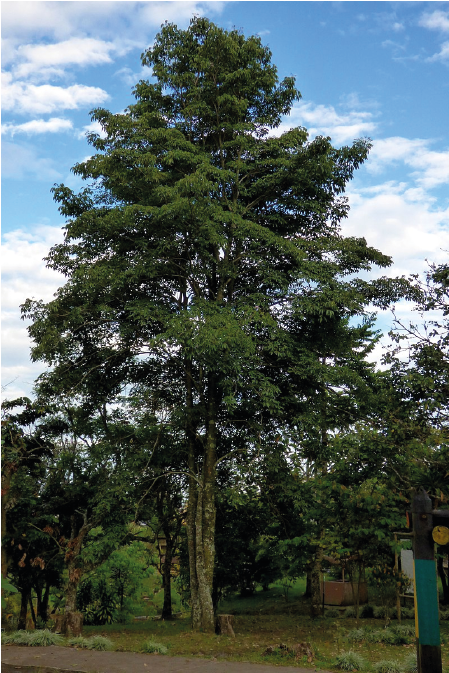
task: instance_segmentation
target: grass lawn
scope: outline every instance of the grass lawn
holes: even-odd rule
[[[140,651],[145,641],[151,639],[168,647],[169,654],[175,656],[195,656],[281,665],[295,665],[294,656],[280,653],[264,656],[265,648],[283,643],[291,646],[299,642],[310,642],[316,655],[312,665],[299,658],[296,664],[314,669],[340,670],[334,666],[335,656],[349,650],[360,654],[368,663],[368,670],[374,671],[374,665],[381,660],[395,660],[400,664],[414,651],[413,636],[408,644],[396,645],[367,642],[365,638],[359,642],[348,640],[348,634],[356,628],[356,620],[351,618],[322,618],[312,621],[307,614],[307,604],[303,597],[304,583],[298,582],[286,592],[286,586],[274,585],[267,591],[258,591],[252,597],[241,598],[236,596],[221,603],[219,613],[234,613],[235,638],[191,632],[189,617],[164,622],[149,620],[123,625],[115,624],[104,626],[87,626],[82,630],[85,636],[100,634],[108,637],[113,641],[115,650],[130,651]],[[443,670],[449,672],[448,642],[449,638],[449,621],[443,621],[440,625],[443,644]],[[378,619],[362,619],[359,624],[369,631],[379,631],[383,629],[383,621]],[[414,620],[403,620],[403,625],[414,626]]]

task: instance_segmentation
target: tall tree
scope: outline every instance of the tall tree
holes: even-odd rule
[[[32,318],[33,357],[53,364],[49,378],[56,389],[77,391],[89,404],[114,398],[126,383],[139,382],[161,396],[173,389],[178,401],[172,418],[184,432],[183,457],[187,464],[189,484],[187,521],[193,627],[214,630],[212,591],[214,560],[215,494],[218,461],[231,460],[236,450],[231,440],[233,434],[259,450],[269,445],[274,421],[285,423],[283,400],[295,396],[289,388],[289,369],[298,354],[297,341],[291,334],[291,317],[301,311],[300,297],[312,299],[320,287],[328,302],[319,310],[363,315],[367,301],[385,301],[385,286],[350,279],[359,269],[388,265],[391,260],[368,246],[363,238],[343,238],[339,224],[349,211],[343,192],[355,169],[366,159],[371,144],[362,139],[336,150],[327,137],[309,141],[305,128],[295,128],[279,135],[276,129],[299,94],[291,77],[279,82],[270,51],[256,38],[221,29],[203,18],[194,18],[186,31],[166,23],[142,58],[142,64],[153,67],[154,82],[140,82],[135,89],[136,102],[120,115],[97,109],[92,118],[102,126],[104,137],[92,134],[89,139],[97,153],[73,169],[89,185],[77,195],[64,185],[54,188],[54,196],[67,220],[64,242],[51,250],[47,264],[66,275],[67,281],[50,304],[27,301],[23,314]],[[301,376],[294,379],[295,392],[301,393]]]

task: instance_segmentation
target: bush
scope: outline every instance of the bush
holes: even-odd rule
[[[440,620],[449,620],[449,609],[445,609],[447,610],[440,610]]]
[[[417,654],[414,652],[408,655],[405,660],[403,665],[404,669],[404,673],[418,673]]]
[[[373,614],[374,610],[373,606],[368,604],[366,604],[361,607],[360,616],[363,618],[373,618]]]
[[[77,636],[79,637],[74,637],[68,640],[68,644],[72,646],[77,647],[84,649],[87,649],[87,639],[81,636]]]
[[[414,626],[408,625],[397,624],[390,627],[390,630],[397,634],[404,639],[400,644],[407,644],[414,641],[415,635],[415,630]]]
[[[44,630],[39,630],[30,632],[26,631],[18,631],[8,634],[2,633],[2,637],[1,640],[2,644],[10,644],[26,646],[44,646],[59,645],[64,643],[64,639],[60,636],[46,629]]]
[[[348,671],[357,671],[362,670],[365,666],[365,660],[358,654],[352,651],[348,651],[341,654],[336,657],[335,662],[335,666],[341,670]]]
[[[401,617],[405,619],[414,619],[415,615],[415,612],[413,607],[409,608],[402,608],[401,611]]]
[[[323,615],[327,618],[339,618],[340,614],[339,610],[335,608],[330,608],[325,611],[325,615]]]
[[[88,638],[85,638],[81,636],[69,639],[68,643],[69,645],[84,649],[93,650],[104,651],[113,649],[113,645],[112,641],[108,638],[99,635]]]
[[[414,631],[412,627],[404,625],[397,625],[384,629],[377,629],[373,631],[367,631],[365,637],[368,642],[378,643],[382,643],[390,645],[400,645],[412,643],[414,639]]]
[[[42,630],[36,630],[29,635],[31,636],[28,643],[29,646],[43,646],[60,645],[64,643],[64,639],[59,635],[48,630],[48,629]]]
[[[343,615],[346,618],[355,618],[356,616],[356,611],[355,607],[351,606],[350,606],[346,608]]]
[[[374,606],[373,609],[373,617],[376,619],[381,619],[385,618],[386,614],[386,608],[383,606]]]
[[[134,619],[134,615],[131,612],[127,611],[118,611],[116,621],[120,624],[128,624],[132,623]]]
[[[360,642],[365,639],[365,634],[364,629],[360,628],[358,629],[354,629],[350,631],[347,633],[347,637],[350,642]]]
[[[156,653],[164,655],[168,653],[168,648],[164,645],[160,643],[154,641],[151,639],[145,642],[142,647],[141,651],[145,653]]]
[[[383,660],[374,664],[374,669],[376,673],[402,673],[402,669],[400,664],[396,661]]]
[[[86,649],[93,650],[104,651],[113,649],[113,645],[112,641],[108,638],[99,635],[97,636],[93,636],[86,640]]]

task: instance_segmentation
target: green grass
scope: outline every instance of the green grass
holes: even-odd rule
[[[110,638],[100,635],[94,635],[89,638],[85,638],[80,636],[69,639],[68,644],[75,647],[83,649],[103,651],[110,650],[114,649],[114,645]]]
[[[171,656],[204,657],[235,661],[245,661],[281,665],[294,665],[294,660],[284,656],[267,657],[262,655],[269,646],[279,647],[281,642],[290,646],[300,642],[310,642],[316,654],[312,665],[301,660],[296,663],[310,669],[343,670],[336,668],[334,661],[337,656],[350,649],[369,663],[367,671],[374,672],[374,665],[386,661],[397,661],[405,668],[415,651],[413,637],[409,636],[409,644],[390,644],[380,641],[375,646],[366,638],[348,643],[348,634],[356,630],[356,619],[319,619],[312,621],[307,614],[284,614],[277,612],[272,614],[239,614],[234,617],[235,638],[192,632],[187,618],[166,622],[150,620],[126,625],[111,625],[100,627],[84,627],[85,635],[97,633],[107,636],[113,641],[115,649],[125,651],[141,651],[143,642],[150,640],[167,647]],[[378,620],[362,620],[363,633],[381,633],[387,630],[380,629]],[[449,640],[449,622],[442,622],[443,640]],[[449,667],[448,646],[442,645],[444,666]],[[413,631],[413,621],[402,624],[403,632]]]
[[[168,647],[161,643],[155,641],[150,639],[145,641],[140,650],[144,653],[155,653],[164,655],[168,653]]]
[[[350,650],[367,662],[366,673],[375,673],[377,664],[379,669],[398,661],[404,673],[412,673],[416,659],[414,641],[414,620],[403,620],[402,625],[393,620],[388,629],[384,629],[378,619],[361,619],[357,629],[356,619],[331,616],[312,620],[309,616],[309,606],[303,595],[305,587],[304,581],[299,581],[289,589],[287,597],[284,587],[279,584],[271,586],[268,591],[256,591],[253,596],[242,598],[238,596],[229,597],[220,604],[218,612],[234,614],[234,624],[235,638],[192,632],[189,617],[167,621],[155,621],[151,619],[124,624],[113,624],[102,626],[86,626],[83,630],[83,642],[95,636],[109,638],[115,650],[141,652],[149,640],[149,647],[160,646],[160,653],[166,648],[171,656],[202,657],[219,660],[240,661],[269,664],[278,666],[297,665],[314,670],[324,669],[333,671],[350,670],[337,667],[336,658]],[[286,656],[278,646],[284,642],[289,648],[300,642],[309,642],[316,656],[311,664],[302,659]],[[443,644],[442,648],[444,668],[449,673],[449,620],[440,622]],[[263,656],[269,646],[280,652],[273,656]],[[28,638],[26,631],[19,637]],[[141,608],[135,614],[145,614]]]

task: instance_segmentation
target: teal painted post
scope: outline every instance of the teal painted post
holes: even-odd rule
[[[433,521],[431,501],[426,492],[422,491],[414,496],[412,505],[414,538],[413,539],[415,586],[415,616],[417,645],[418,673],[442,673],[441,644],[439,626],[438,597],[437,581],[432,534]]]

